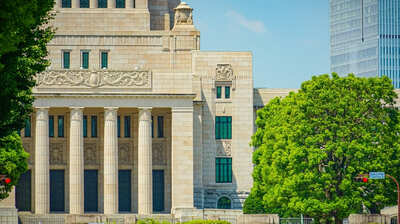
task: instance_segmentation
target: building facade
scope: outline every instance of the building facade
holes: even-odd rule
[[[349,72],[362,77],[387,76],[393,81],[394,88],[400,88],[400,2],[396,0],[330,0],[330,22],[331,71],[336,72],[340,75],[347,75]]]
[[[174,0],[57,0],[54,9],[56,15],[51,24],[57,29],[54,38],[48,45],[51,66],[44,72],[37,75],[37,84],[33,91],[35,98],[34,111],[21,134],[24,147],[30,154],[28,172],[22,175],[19,183],[8,199],[1,202],[0,207],[7,205],[15,206],[20,214],[45,215],[55,213],[82,215],[93,213],[110,215],[124,213],[147,215],[155,213],[172,213],[178,209],[210,208],[241,209],[252,185],[252,149],[249,144],[254,127],[252,56],[251,52],[212,52],[200,51],[200,33],[193,24],[193,9],[186,3]]]

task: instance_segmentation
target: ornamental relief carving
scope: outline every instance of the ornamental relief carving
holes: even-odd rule
[[[187,3],[183,2],[178,6],[178,7],[174,9],[175,11],[175,25],[193,25],[193,13],[192,15],[193,10]]]
[[[131,163],[131,144],[129,143],[121,143],[118,145],[119,151],[118,149],[118,154],[119,164],[126,165],[130,165]]]
[[[65,163],[64,148],[64,144],[62,143],[51,143],[50,146],[50,164],[53,165],[63,165],[67,163]]]
[[[223,142],[219,142],[221,143],[217,145],[217,153],[216,151],[217,156],[232,156],[232,145],[230,141],[221,141]]]
[[[67,70],[59,71],[50,70],[38,74],[36,78],[36,86],[39,87],[64,86],[71,87],[88,87],[92,88],[109,87],[124,87],[147,88],[151,88],[151,80],[152,76],[150,71],[80,71]]]
[[[218,64],[216,69],[216,73],[215,80],[218,81],[232,81],[236,79],[233,72],[233,68],[231,64]]]
[[[84,163],[87,165],[98,165],[98,152],[96,143],[85,143],[84,146]]]
[[[153,141],[152,148],[152,161],[153,165],[166,165],[166,148],[162,142],[158,142],[154,143]]]

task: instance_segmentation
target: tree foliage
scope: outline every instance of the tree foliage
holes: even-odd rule
[[[32,111],[32,104],[34,99],[32,95],[32,88],[35,84],[34,77],[36,73],[44,71],[50,62],[46,59],[47,53],[46,46],[53,36],[53,32],[48,23],[51,18],[50,11],[54,5],[54,0],[3,0],[0,3],[0,100],[1,104],[0,109],[0,158],[14,158],[5,163],[0,163],[0,173],[8,175],[11,177],[18,178],[20,173],[26,171],[26,154],[21,151],[20,142],[20,138],[15,136],[15,132],[23,128],[24,122],[28,117]],[[8,195],[1,193],[0,200]],[[17,179],[13,179],[12,186],[16,183]],[[11,150],[16,150],[13,154]]]
[[[315,218],[320,222],[330,223],[333,219],[338,223],[350,214],[362,212],[364,204],[371,213],[376,213],[386,205],[394,204],[396,198],[394,190],[396,185],[390,180],[372,180],[367,183],[354,182],[354,176],[372,171],[382,171],[399,177],[400,158],[399,135],[400,131],[399,112],[394,106],[397,96],[388,77],[376,78],[358,78],[352,75],[342,78],[333,73],[331,77],[327,75],[315,76],[309,81],[304,82],[297,93],[291,92],[285,99],[276,98],[258,112],[256,122],[258,129],[252,139],[252,144],[256,149],[253,156],[255,166],[253,175],[254,181],[250,200],[258,200],[263,206],[263,212],[276,213],[286,217],[304,215]],[[254,202],[245,202],[245,210],[251,211]]]

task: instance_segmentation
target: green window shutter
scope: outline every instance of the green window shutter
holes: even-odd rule
[[[129,138],[131,137],[131,117],[129,116],[125,116],[124,119],[124,137]]]
[[[232,181],[232,158],[227,158],[227,163],[228,161],[227,165],[228,173],[228,177],[227,182],[231,183]]]
[[[89,52],[82,52],[82,68],[84,69],[88,69],[89,67]]]
[[[58,116],[58,137],[64,137],[64,116]]]
[[[103,69],[108,68],[108,53],[106,52],[102,52],[101,55],[101,68]]]
[[[97,116],[91,116],[91,137],[95,138],[96,136],[97,138]]]
[[[230,116],[228,117],[227,118],[227,133],[228,131],[227,135],[227,139],[232,139],[232,117]]]
[[[223,116],[224,117],[221,117],[222,128],[221,139],[227,139],[227,117]]]
[[[222,91],[222,87],[221,86],[217,86],[217,93],[216,98],[219,99],[221,98]]]
[[[125,0],[116,0],[116,8],[125,8]]]
[[[225,98],[228,99],[230,98],[230,86],[225,86]]]
[[[54,137],[54,116],[50,115],[49,118],[49,137]]]
[[[215,135],[216,139],[221,139],[220,130],[220,125],[221,127],[220,122],[220,117],[217,116],[215,122]]]
[[[80,8],[89,8],[90,6],[89,0],[80,0]]]
[[[62,0],[62,8],[71,8],[71,0]]]
[[[216,158],[216,165],[215,163],[216,171],[216,183],[220,183],[220,158]]]
[[[69,69],[70,67],[70,52],[66,51],[64,51],[63,54],[63,68],[65,69]]]
[[[119,139],[121,136],[121,125],[120,116],[117,116],[117,135]]]
[[[87,117],[85,114],[83,117],[83,137],[85,137],[86,139],[87,135]]]
[[[26,119],[25,123],[24,136],[27,137],[31,137],[31,121],[30,117],[27,119]]]

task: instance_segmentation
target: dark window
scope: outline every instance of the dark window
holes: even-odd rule
[[[89,8],[90,5],[88,4],[90,4],[89,1],[90,0],[80,0],[80,8]]]
[[[104,69],[108,68],[108,52],[101,52],[101,68]]]
[[[82,52],[82,69],[88,69],[89,67],[89,52]]]
[[[221,98],[222,92],[222,87],[221,86],[217,86],[216,89],[217,90],[216,93],[216,98],[219,99]]]
[[[225,86],[225,98],[228,99],[230,98],[230,86]]]
[[[117,135],[119,139],[121,135],[121,133],[120,135],[121,131],[121,127],[120,116],[117,116]]]
[[[97,116],[91,116],[91,137],[95,138],[96,136],[97,138]]]
[[[58,116],[58,137],[64,137],[64,116]]]
[[[63,68],[65,69],[69,69],[70,67],[70,52],[66,51],[64,51],[63,54]]]
[[[62,0],[62,8],[71,8],[71,0]]]
[[[98,210],[98,170],[84,170],[84,211],[87,212],[97,212]]]
[[[164,117],[162,116],[158,116],[157,125],[157,133],[158,138],[163,138],[164,136]]]
[[[132,193],[131,188],[132,190],[131,179],[131,170],[119,170],[118,175],[118,208],[120,212],[131,212],[131,197]]]
[[[85,114],[83,117],[83,137],[87,137],[87,117]]]
[[[131,137],[131,117],[129,116],[125,116],[124,119],[124,137],[128,138]]]
[[[215,124],[215,133],[216,139],[232,139],[232,117],[230,116],[217,116],[216,119]]]
[[[217,208],[220,209],[231,209],[231,200],[228,198],[226,197],[222,197],[218,200],[217,204]]]
[[[133,0],[133,8],[136,8],[136,0]]]
[[[27,137],[31,137],[31,119],[30,117],[26,119],[25,122],[24,136]]]
[[[53,115],[49,115],[49,137],[54,137],[54,117]]]
[[[65,174],[64,170],[50,170],[50,212],[64,212],[65,210],[65,186],[64,182],[65,178]]]
[[[232,181],[232,158],[216,158],[216,183],[231,183]]]
[[[154,119],[152,115],[151,117],[151,133],[153,139],[154,137]]]
[[[107,0],[98,0],[98,8],[107,8]]]
[[[116,0],[116,8],[125,8],[125,0]]]
[[[22,174],[21,175],[16,186],[15,187],[15,194],[16,208],[20,211],[31,211],[31,181],[31,170],[28,170],[28,171]]]

